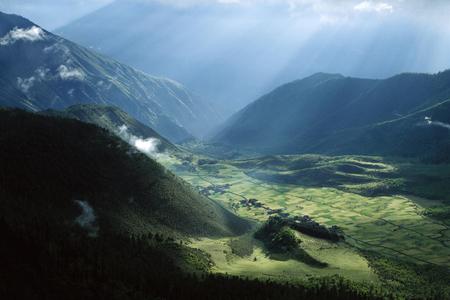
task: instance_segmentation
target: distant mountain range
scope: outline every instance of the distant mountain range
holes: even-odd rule
[[[221,119],[208,104],[191,93],[181,84],[169,79],[151,76],[52,34],[26,19],[19,16],[0,13],[0,106],[24,108],[33,111],[48,109],[63,109],[75,104],[103,104],[114,105],[120,108],[173,142],[178,142],[203,134]]]
[[[444,45],[445,37],[438,28],[423,30],[423,24],[414,20],[391,18],[363,18],[362,23],[344,22],[337,20],[328,20],[328,16],[308,17],[309,10],[300,11],[301,17],[291,10],[285,1],[253,1],[256,5],[238,5],[239,1],[151,1],[117,0],[96,11],[89,14],[56,30],[58,34],[85,46],[90,47],[151,74],[161,74],[182,82],[191,89],[215,103],[220,111],[228,116],[279,85],[320,71],[339,72],[359,77],[384,78],[407,71],[435,72],[438,65],[449,65],[440,55],[429,55],[439,45]],[[313,7],[312,1],[301,1],[305,7]],[[423,39],[431,42],[424,46]]]
[[[339,154],[362,154],[416,156],[426,156],[433,160],[449,159],[450,141],[450,70],[435,74],[403,74],[383,80],[377,80],[353,78],[340,75],[319,73],[312,76],[283,85],[252,103],[229,119],[222,129],[212,140],[237,148],[247,148],[263,153],[316,153]]]

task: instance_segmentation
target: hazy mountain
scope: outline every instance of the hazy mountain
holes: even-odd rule
[[[429,116],[434,121],[443,123],[448,122],[447,104],[435,105],[450,99],[450,70],[433,75],[421,74],[403,74],[384,80],[374,80],[345,77],[341,75],[319,73],[312,76],[283,85],[249,105],[231,118],[212,140],[236,147],[248,148],[265,153],[353,153],[414,155],[423,154],[430,149],[429,145],[443,144],[442,139],[448,137],[449,131],[443,126],[436,126],[432,123],[428,124],[424,118]],[[426,143],[418,147],[413,147],[414,143]]]
[[[0,105],[23,108],[35,111],[43,109],[63,109],[74,104],[83,103],[109,104],[119,107],[143,123],[151,127],[164,136],[175,142],[191,138],[191,134],[199,136],[209,129],[213,123],[219,121],[214,112],[208,105],[185,89],[182,85],[169,79],[151,76],[94,52],[50,33],[29,21],[19,16],[0,13],[0,80],[2,84],[0,90]]]
[[[174,151],[178,150],[175,145],[174,145],[151,128],[138,121],[117,107],[104,105],[92,104],[77,104],[69,107],[61,111],[55,110],[47,110],[40,112],[45,115],[76,119],[85,122],[95,124],[108,130],[120,136],[120,133],[129,134],[143,139],[147,139],[151,138],[156,139],[158,143],[157,147],[159,151],[163,151],[167,150]]]
[[[448,33],[440,30],[440,26],[433,26],[429,19],[424,17],[427,10],[418,9],[422,14],[409,19],[395,14],[358,14],[349,3],[334,3],[336,11],[316,15],[310,10],[321,9],[327,5],[315,5],[307,1],[223,1],[147,1],[119,0],[57,30],[59,34],[86,46],[91,46],[99,51],[153,74],[159,74],[181,81],[193,90],[217,103],[221,110],[228,115],[242,108],[253,100],[283,83],[318,72],[337,72],[359,77],[386,78],[402,72],[435,72],[449,66],[444,54],[448,46]],[[334,16],[337,11],[347,10],[357,15],[346,21]]]

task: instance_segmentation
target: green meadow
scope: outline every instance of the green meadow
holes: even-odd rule
[[[259,241],[250,238],[243,238],[243,246],[248,248],[244,255],[237,255],[229,239],[203,239],[191,241],[193,245],[211,254],[215,266],[213,271],[237,275],[285,280],[303,280],[310,277],[338,275],[355,281],[377,283],[387,280],[385,274],[396,274],[398,268],[394,266],[395,262],[402,262],[402,272],[408,269],[414,278],[408,281],[422,280],[422,273],[415,269],[434,267],[444,272],[450,268],[450,229],[447,224],[426,214],[428,209],[446,207],[446,200],[433,200],[418,196],[416,191],[424,186],[414,185],[409,196],[406,192],[409,186],[397,185],[410,179],[400,177],[402,171],[398,164],[389,163],[373,157],[345,157],[329,158],[316,156],[279,158],[275,157],[237,161],[214,161],[198,164],[198,158],[180,156],[166,161],[165,165],[202,192],[207,190],[207,196],[219,202],[241,216],[255,221],[260,224],[269,218],[268,209],[279,209],[290,216],[308,215],[321,224],[328,226],[338,225],[345,232],[345,241],[334,243],[301,234],[301,247],[311,256],[329,265],[323,269],[290,259],[272,259]],[[241,200],[257,199],[264,207],[249,207],[241,204]],[[379,264],[380,258],[389,262],[390,273],[383,268],[382,277],[379,268],[387,266]],[[438,170],[430,169],[426,170],[420,169],[415,172],[432,174]],[[433,194],[426,190],[422,194]],[[394,187],[388,185],[394,181]],[[213,189],[224,186],[227,188]]]

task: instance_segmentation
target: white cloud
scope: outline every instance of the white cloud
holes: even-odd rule
[[[123,125],[118,128],[118,133],[120,137],[141,152],[146,154],[154,158],[158,158],[163,154],[159,152],[158,148],[161,143],[159,139],[155,138],[151,138],[143,139],[135,136],[129,133],[127,125]]]
[[[70,68],[65,65],[60,65],[57,70],[59,77],[64,80],[80,80],[80,81],[84,80],[86,76],[84,72],[81,69],[77,68]]]
[[[388,12],[386,13],[391,13],[395,10],[394,9],[393,5],[384,2],[364,1],[363,1],[354,6],[353,8],[355,11],[364,12],[370,12],[383,13]]]
[[[438,121],[434,121],[430,118],[432,117],[425,117],[425,122],[427,125],[440,127],[442,128],[449,129],[450,131],[450,124],[449,124],[442,122]]]
[[[37,79],[33,76],[32,76],[28,78],[24,78],[18,77],[17,80],[17,85],[20,90],[24,93],[27,94],[29,91],[33,86],[36,80]]]
[[[0,46],[4,46],[16,43],[15,42],[20,40],[24,41],[35,42],[33,41],[43,40],[45,37],[45,33],[40,27],[34,26],[31,27],[26,29],[16,27],[13,29],[0,39]]]
[[[35,83],[52,78],[49,75],[50,70],[48,68],[40,67],[34,71],[34,75],[33,75],[28,78],[24,78],[18,77],[17,80],[17,86],[20,90],[26,94],[30,91],[30,90],[35,84]]]
[[[38,79],[43,80],[47,79],[48,78],[48,74],[50,71],[48,68],[40,67],[39,68],[35,70],[35,73]]]

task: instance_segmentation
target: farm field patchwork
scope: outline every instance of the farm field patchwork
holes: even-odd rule
[[[394,259],[399,259],[418,264],[428,264],[450,267],[450,229],[446,224],[426,216],[424,212],[427,207],[441,205],[441,201],[423,199],[415,196],[391,195],[368,197],[333,187],[303,186],[296,184],[276,183],[258,179],[247,175],[248,169],[239,167],[224,161],[218,161],[208,164],[198,164],[195,158],[189,163],[183,162],[175,157],[165,163],[168,167],[207,196],[218,201],[233,210],[241,216],[261,222],[266,221],[274,210],[288,216],[307,215],[321,224],[328,226],[338,225],[345,233],[345,242],[340,242],[331,249],[316,248],[312,246],[320,240],[302,235],[302,240],[306,241],[302,245],[307,252],[320,260],[334,262],[328,267],[319,269],[294,261],[277,261],[266,257],[263,248],[256,243],[253,254],[246,257],[233,256],[226,240],[198,240],[193,242],[194,245],[210,253],[216,263],[216,271],[239,275],[260,274],[267,276],[291,277],[294,273],[300,276],[311,274],[319,276],[337,274],[352,279],[376,281],[376,277],[368,266],[366,260],[358,251],[372,251]],[[260,205],[241,205],[250,199],[255,199]],[[373,163],[369,161],[361,161],[360,165]],[[361,271],[355,273],[355,266]]]

